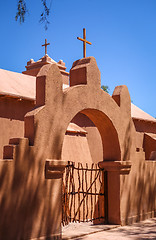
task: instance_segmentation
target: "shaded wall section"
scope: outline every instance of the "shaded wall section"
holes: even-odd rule
[[[8,144],[9,143],[9,139],[15,137],[23,137],[24,135],[24,116],[26,113],[34,108],[34,102],[32,101],[21,100],[12,98],[2,98],[1,96],[0,101],[0,148],[0,158],[4,157],[3,156],[3,146]]]
[[[133,161],[132,167],[129,175],[126,175],[120,176],[121,182],[121,222],[123,225],[132,223],[138,221],[139,221],[152,217],[156,216],[156,161],[147,161],[143,159],[145,159],[144,152],[136,152],[136,155],[134,160]]]
[[[42,155],[35,156],[34,149],[33,147],[29,147],[29,143],[28,139],[22,138],[18,140],[18,143],[14,141],[15,149],[14,159],[6,160],[0,160],[0,233],[0,239],[11,240],[16,240],[27,239],[43,236],[49,236],[53,232],[54,236],[60,234],[61,210],[61,179],[46,179],[44,174],[45,162]]]
[[[155,133],[156,135],[156,122],[145,121],[137,119],[133,119],[134,124],[136,131],[140,132]]]
[[[156,134],[149,134],[145,133],[144,136],[144,140],[143,144],[145,153],[145,157],[147,160],[151,159],[151,153],[155,151],[156,153]]]
[[[92,162],[92,160],[89,147],[88,145],[88,141],[87,140],[86,135],[79,134],[67,133],[66,133],[63,144],[62,155],[62,159],[65,160],[75,162]]]

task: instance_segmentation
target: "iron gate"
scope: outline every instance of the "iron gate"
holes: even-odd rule
[[[105,223],[107,220],[107,177],[106,172],[98,167],[98,164],[93,163],[89,164],[88,163],[84,164],[80,163],[68,162],[68,165],[66,167],[63,179],[63,183],[62,206],[62,222],[64,226],[70,222],[79,222],[92,221],[95,223]]]

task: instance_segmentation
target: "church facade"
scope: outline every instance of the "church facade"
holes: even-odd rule
[[[31,239],[51,237],[51,239],[61,239],[61,232],[62,222],[76,221],[83,221],[96,220],[96,223],[127,224],[154,216],[156,212],[156,120],[131,103],[130,95],[126,86],[116,86],[112,96],[102,90],[99,70],[95,58],[89,57],[78,60],[73,63],[70,73],[66,72],[66,67],[62,60],[57,63],[46,54],[43,58],[36,62],[32,59],[27,63],[26,70],[21,74],[0,69],[0,85],[1,89],[0,96],[0,114],[1,131],[0,138],[0,153],[1,157],[0,164],[0,239],[10,240],[21,239]],[[101,185],[92,187],[99,174],[95,175],[95,180],[91,180],[91,174],[87,176],[87,170],[94,171],[93,164],[101,173]],[[68,173],[69,165],[78,170],[78,177],[74,180],[73,176]],[[80,179],[79,171],[83,169],[86,174]],[[81,215],[80,208],[86,208],[87,213]],[[95,218],[96,212],[102,212],[103,216]],[[87,186],[85,190],[80,188],[83,184]],[[71,181],[67,187],[68,177]],[[74,202],[72,209],[71,204],[72,198]],[[95,195],[88,200],[91,195]]]

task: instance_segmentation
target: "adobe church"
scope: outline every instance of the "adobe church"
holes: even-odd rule
[[[0,69],[0,122],[1,126],[0,143],[0,239],[7,240],[36,239],[48,239],[61,239],[61,227],[70,222],[93,221],[93,223],[121,224],[123,225],[138,221],[155,216],[156,212],[156,120],[133,104],[132,105],[128,89],[125,85],[116,87],[112,96],[102,90],[101,85],[100,73],[94,57],[85,57],[73,63],[69,74],[66,70],[65,64],[62,60],[56,62],[48,56],[46,51],[44,56],[36,62],[32,59],[27,63],[26,70],[21,74]]]

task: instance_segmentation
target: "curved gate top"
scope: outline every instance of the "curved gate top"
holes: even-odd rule
[[[63,89],[62,78],[59,69],[55,64],[43,66],[38,74],[36,88],[36,100],[37,108],[25,116],[25,136],[29,138],[30,143],[35,146],[43,157],[44,158],[57,159],[61,159],[61,154],[64,137],[67,127],[72,119],[77,113],[81,112],[88,116],[93,121],[100,133],[103,145],[105,145],[104,159],[116,161],[125,160],[129,160],[130,151],[133,146],[132,141],[134,130],[131,118],[131,102],[129,93],[126,86],[120,86],[116,87],[112,96],[112,97],[101,89],[100,71],[97,66],[95,58],[90,57],[74,62],[70,72],[70,87],[64,90]]]

